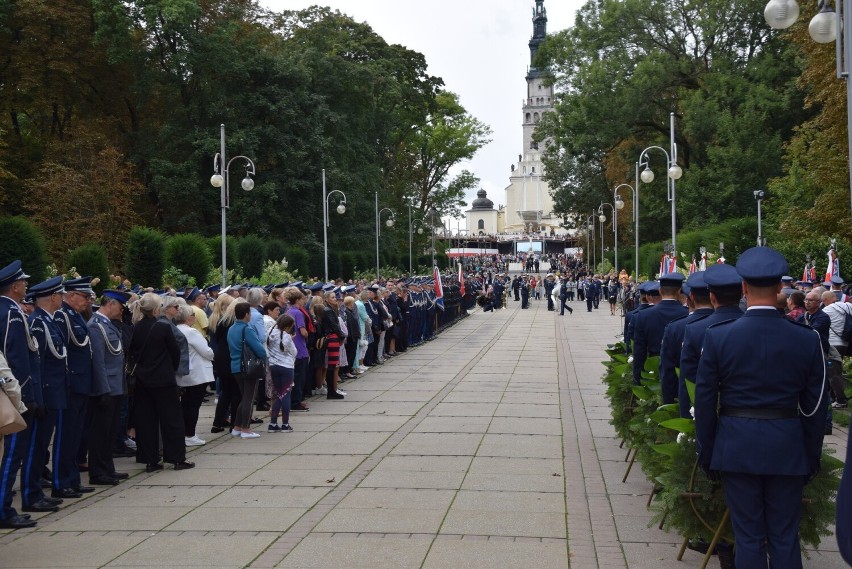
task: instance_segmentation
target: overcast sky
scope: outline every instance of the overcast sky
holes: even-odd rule
[[[429,67],[429,73],[444,80],[445,88],[458,94],[467,111],[492,128],[492,142],[478,152],[474,159],[463,166],[473,172],[496,205],[505,203],[505,188],[509,182],[510,166],[522,151],[521,107],[525,96],[525,77],[529,63],[529,41],[533,31],[531,18],[535,0],[261,0],[262,4],[274,10],[303,9],[312,5],[324,5],[367,23],[390,44],[401,44],[424,55]],[[549,34],[572,26],[576,11],[584,2],[580,0],[545,0]],[[476,197],[474,190],[466,198],[468,204]]]

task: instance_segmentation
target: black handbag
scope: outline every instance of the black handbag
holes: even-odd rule
[[[246,379],[260,380],[265,378],[266,370],[265,363],[263,359],[255,355],[247,345],[246,340],[246,331],[244,328],[242,342],[242,351],[240,371]]]

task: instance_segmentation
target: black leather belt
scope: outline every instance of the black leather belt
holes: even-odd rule
[[[754,408],[721,407],[720,416],[768,420],[789,419],[799,418],[799,414],[797,409]]]

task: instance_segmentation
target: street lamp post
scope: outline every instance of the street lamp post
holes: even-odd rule
[[[436,252],[435,245],[435,218],[438,214],[437,210],[431,206],[428,212],[431,231],[432,244],[431,249],[431,257],[432,267],[434,270],[435,264],[435,256]]]
[[[222,287],[227,287],[227,263],[226,240],[226,213],[229,206],[229,171],[232,161],[240,159],[245,160],[246,174],[240,185],[244,191],[251,191],[254,187],[254,181],[250,176],[256,175],[255,166],[252,160],[242,155],[235,156],[226,162],[225,129],[225,124],[220,124],[220,152],[214,156],[214,173],[210,179],[211,185],[216,188],[221,188],[220,196],[221,210],[221,236],[222,278]]]
[[[638,247],[639,243],[638,234],[638,175],[637,175],[635,180],[636,188],[630,185],[625,183],[619,185],[613,190],[614,194],[614,202],[617,210],[623,209],[624,203],[618,193],[622,187],[629,188],[633,194],[633,211],[635,224],[634,235],[635,263],[634,270],[638,280]],[[615,255],[617,261],[617,245],[618,241],[617,224],[617,212],[616,210],[615,219],[616,248]],[[638,162],[636,164],[636,170],[638,174]]]
[[[342,196],[342,200],[336,209],[338,214],[344,214],[346,210],[346,205],[347,202],[345,194],[339,190],[333,190],[327,194],[326,189],[326,184],[325,169],[322,169],[322,176],[323,202],[323,227],[324,249],[324,272],[325,282],[329,282],[328,261],[328,254],[327,231],[329,224],[329,200],[333,194],[338,193]]]
[[[809,34],[816,43],[826,43],[835,42],[836,60],[836,75],[838,79],[844,79],[846,84],[847,112],[847,149],[850,171],[849,185],[850,189],[850,205],[852,209],[852,114],[852,89],[850,85],[850,73],[849,66],[852,61],[852,39],[849,35],[852,31],[852,8],[841,0],[836,0],[837,13],[831,6],[829,0],[818,0],[819,11],[809,22]],[[796,0],[770,0],[764,11],[764,16],[769,26],[775,29],[784,29],[793,25],[799,16],[799,8]]]
[[[413,235],[413,228],[415,224],[421,224],[417,229],[417,234],[423,234],[422,223],[423,219],[412,219],[411,206],[412,205],[408,204],[409,214],[409,222],[408,226],[409,240],[409,276],[413,275],[413,255],[412,251]]]
[[[675,181],[681,178],[683,172],[681,168],[677,163],[677,146],[674,135],[674,114],[673,111],[670,115],[670,152],[658,146],[651,146],[643,150],[640,154],[639,163],[646,167],[640,174],[641,181],[645,183],[651,183],[654,179],[654,173],[649,167],[650,162],[647,156],[647,152],[652,149],[657,149],[664,153],[666,157],[667,177],[667,195],[668,199],[671,203],[671,239],[673,250],[676,253],[676,202]]]
[[[757,246],[765,246],[765,241],[763,237],[762,230],[762,202],[765,196],[765,192],[762,190],[757,190],[753,192],[755,198],[757,202],[757,211],[758,229]]]
[[[376,278],[380,279],[380,265],[379,248],[380,228],[381,214],[388,210],[391,216],[387,219],[386,224],[389,228],[394,225],[395,217],[395,213],[389,208],[383,208],[379,211],[378,204],[378,196],[376,191],[375,194],[375,212],[376,234]]]
[[[607,202],[601,203],[598,210],[599,215],[599,219],[601,223],[602,253],[602,261],[604,248],[603,244],[604,240],[603,235],[603,228],[602,224],[606,221],[606,217],[603,212],[603,206],[609,206],[613,213],[613,227],[615,235],[614,258],[614,268],[617,275],[618,269],[617,261],[618,259],[617,249],[618,245],[617,238],[617,208],[618,200],[616,200],[616,206]],[[621,202],[621,207],[623,207],[623,202]]]

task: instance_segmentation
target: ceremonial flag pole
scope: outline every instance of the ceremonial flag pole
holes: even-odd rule
[[[458,269],[459,269],[458,277],[460,289],[460,294],[463,298],[466,292],[463,273],[462,266],[461,262],[459,265]]]
[[[435,284],[434,286],[434,290],[436,298],[436,302],[438,306],[441,310],[444,310],[443,291],[441,276],[436,264],[433,269],[433,276]]]

